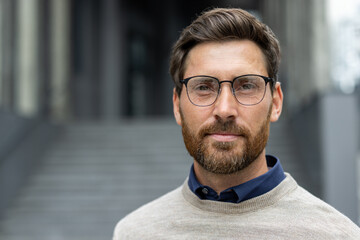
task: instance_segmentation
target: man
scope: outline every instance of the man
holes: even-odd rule
[[[280,50],[278,41],[270,29],[247,12],[239,9],[214,9],[204,13],[185,29],[174,46],[170,63],[170,72],[175,83],[173,95],[173,104],[175,119],[181,127],[186,148],[194,160],[189,177],[182,186],[133,212],[120,221],[115,229],[114,240],[123,239],[360,239],[360,229],[346,217],[299,186],[291,176],[283,171],[279,161],[276,157],[264,155],[269,133],[269,124],[278,120],[282,110],[283,96],[280,84],[276,79],[280,60]]]

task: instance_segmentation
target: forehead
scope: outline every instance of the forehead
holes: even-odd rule
[[[196,75],[208,75],[215,76],[220,78],[225,77],[234,77],[245,74],[258,74],[267,76],[267,71],[265,58],[263,52],[257,44],[249,40],[230,40],[228,41],[200,43],[191,49],[186,60],[185,67],[184,78]]]

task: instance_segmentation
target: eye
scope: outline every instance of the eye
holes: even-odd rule
[[[189,82],[189,86],[192,91],[199,93],[207,93],[216,92],[218,88],[218,84],[216,80],[211,78],[196,77],[198,78],[194,78]]]
[[[210,91],[214,89],[210,86],[205,84],[200,84],[196,86],[195,90],[198,91]]]
[[[237,87],[237,89],[242,90],[251,90],[257,87],[256,86],[254,83],[250,82],[245,82],[243,83]]]
[[[233,86],[235,92],[248,93],[250,93],[256,91],[260,88],[261,84],[263,81],[261,78],[254,76],[246,76],[248,77],[243,77],[236,79]]]

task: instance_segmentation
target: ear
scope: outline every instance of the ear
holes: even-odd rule
[[[270,119],[271,122],[276,122],[279,118],[281,114],[282,110],[283,102],[283,95],[280,82],[277,82],[275,86],[275,89],[273,93],[272,100],[273,105],[271,114]]]
[[[173,90],[173,110],[175,119],[178,125],[182,126],[182,124],[180,112],[180,97],[177,93],[175,87]]]

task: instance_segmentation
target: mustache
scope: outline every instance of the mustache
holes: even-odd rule
[[[207,135],[215,133],[224,132],[236,135],[240,135],[247,138],[250,136],[250,131],[247,129],[243,127],[236,124],[233,120],[229,120],[225,121],[220,119],[221,120],[217,120],[214,124],[210,124],[202,128],[199,132],[199,136],[202,138],[206,137]]]

